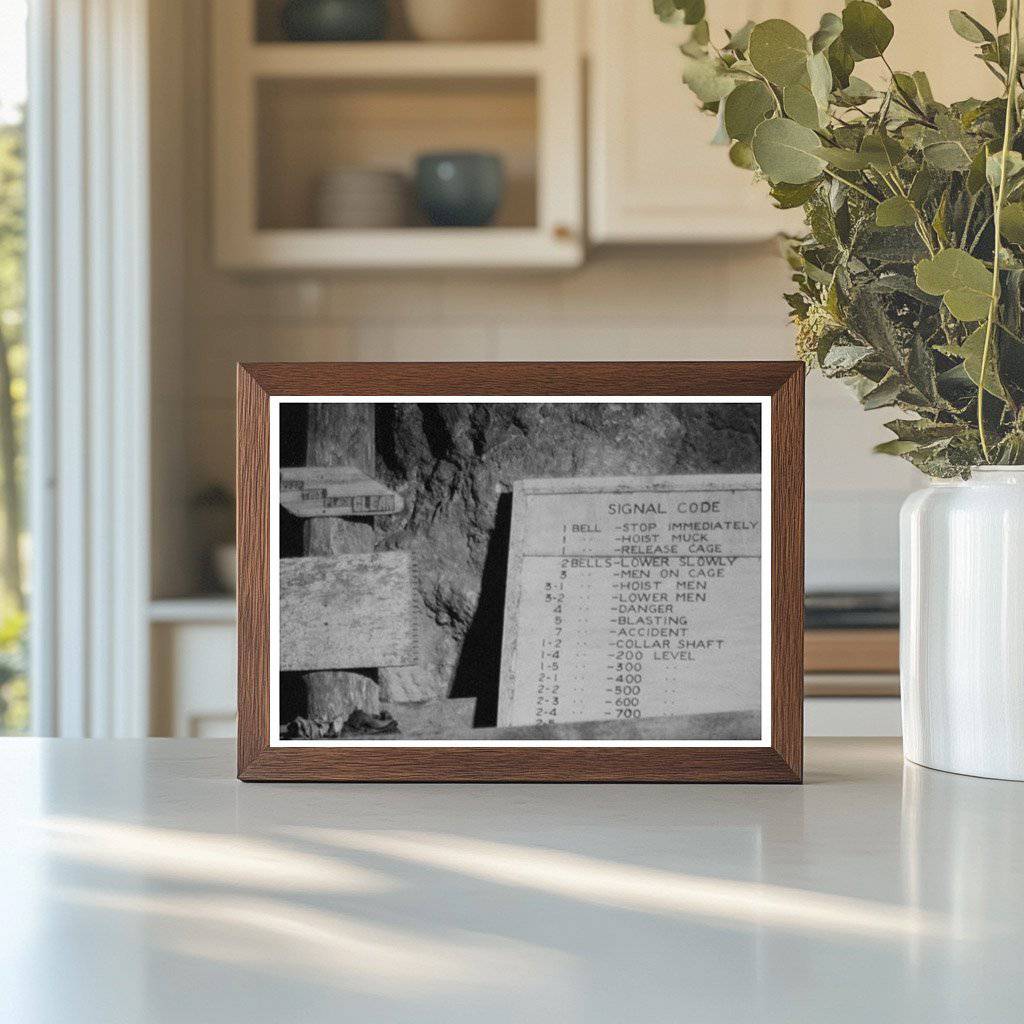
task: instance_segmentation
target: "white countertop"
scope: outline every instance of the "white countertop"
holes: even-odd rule
[[[810,740],[804,787],[638,786],[243,785],[234,781],[234,745],[225,741],[64,741],[0,740],[0,1021],[12,1024],[118,1022],[474,1022],[814,1022],[1003,1022],[1019,1019],[1024,1002],[1024,785],[947,775],[902,763],[897,740]]]

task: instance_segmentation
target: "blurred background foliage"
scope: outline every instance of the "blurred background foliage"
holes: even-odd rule
[[[26,646],[27,622],[25,584],[25,562],[29,555],[24,513],[25,437],[27,414],[27,355],[24,330],[26,229],[25,218],[25,119],[23,105],[0,122],[0,733],[17,733],[27,731],[29,715]]]

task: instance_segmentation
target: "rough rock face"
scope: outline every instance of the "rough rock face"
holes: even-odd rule
[[[374,548],[408,550],[414,554],[423,613],[421,628],[421,665],[415,669],[380,669],[383,701],[416,701],[448,696],[478,698],[476,725],[493,724],[496,706],[512,486],[515,480],[535,477],[640,475],[703,472],[757,472],[760,467],[760,407],[755,405],[554,403],[377,405],[377,477],[405,497],[405,512],[376,520]]]

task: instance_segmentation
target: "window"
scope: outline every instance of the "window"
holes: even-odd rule
[[[26,241],[25,196],[26,26],[27,5],[24,0],[0,0],[0,734],[25,733],[29,724],[29,698],[27,668],[26,558],[29,554],[25,518],[25,470],[24,445],[27,411],[25,321],[25,261]]]

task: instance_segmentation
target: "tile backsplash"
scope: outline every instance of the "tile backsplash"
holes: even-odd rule
[[[792,358],[792,333],[780,295],[786,285],[786,266],[768,245],[754,248],[649,249],[599,254],[578,271],[548,274],[442,272],[430,273],[380,273],[302,278],[231,276],[208,268],[191,270],[186,321],[186,457],[192,490],[213,482],[230,486],[233,473],[234,363],[247,360],[692,359]],[[866,415],[840,384],[810,378],[808,384],[807,441],[808,543],[808,586],[822,588],[896,586],[897,508],[914,484],[914,471],[895,460],[871,454],[871,445],[884,438],[885,413]]]

